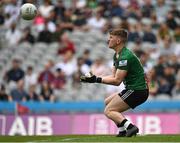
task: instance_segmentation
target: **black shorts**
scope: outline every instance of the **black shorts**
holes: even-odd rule
[[[143,103],[147,100],[149,94],[149,90],[148,89],[140,90],[131,90],[126,89],[124,90],[120,93],[119,94],[119,95],[125,103],[126,103],[133,109],[137,106]]]

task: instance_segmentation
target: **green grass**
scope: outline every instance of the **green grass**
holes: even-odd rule
[[[139,136],[128,138],[121,138],[110,135],[66,135],[62,136],[0,136],[0,142],[180,142],[180,135],[153,135]]]

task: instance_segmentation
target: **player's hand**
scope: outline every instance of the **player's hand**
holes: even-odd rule
[[[91,73],[89,73],[85,75],[80,77],[80,80],[81,82],[94,83],[97,81],[97,77],[90,72]]]

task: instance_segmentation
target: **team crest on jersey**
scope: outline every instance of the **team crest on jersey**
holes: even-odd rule
[[[119,62],[119,66],[127,66],[127,60],[122,60],[120,61]]]

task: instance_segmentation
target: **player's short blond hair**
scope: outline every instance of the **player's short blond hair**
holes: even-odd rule
[[[128,36],[128,31],[125,29],[119,28],[117,29],[113,29],[109,31],[110,36],[111,35],[114,35],[120,37],[123,41],[125,44],[127,42]]]

